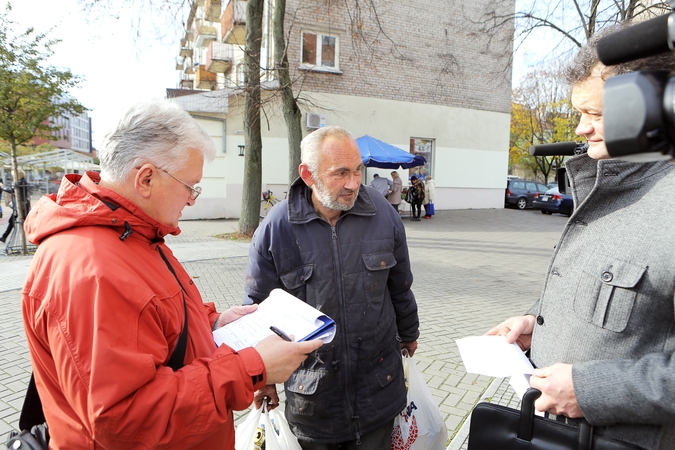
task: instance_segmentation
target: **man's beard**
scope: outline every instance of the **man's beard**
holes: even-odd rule
[[[358,195],[358,190],[354,191],[345,189],[339,190],[338,196],[348,193],[354,192],[354,196],[352,202],[349,204],[340,203],[337,198],[332,198],[330,193],[322,182],[317,177],[313,176],[312,177],[315,183],[312,189],[317,199],[323,207],[331,210],[348,211],[353,207]]]

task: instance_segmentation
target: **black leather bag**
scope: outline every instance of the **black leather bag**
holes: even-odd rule
[[[645,450],[640,447],[594,434],[594,428],[584,420],[578,426],[535,415],[534,401],[542,394],[539,390],[530,388],[523,397],[520,412],[519,410],[485,402],[479,403],[474,409],[471,416],[468,450]]]
[[[8,450],[48,450],[49,434],[46,422],[39,425],[35,425],[30,430],[23,430],[19,432],[14,430],[10,431],[6,444]]]

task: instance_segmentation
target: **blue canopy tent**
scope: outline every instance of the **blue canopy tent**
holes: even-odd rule
[[[365,135],[355,140],[358,146],[362,157],[363,164],[367,167],[385,168],[396,169],[400,168],[407,169],[413,167],[421,166],[426,163],[426,159],[420,155],[415,155],[367,135]]]

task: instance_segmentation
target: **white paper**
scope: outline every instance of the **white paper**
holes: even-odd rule
[[[530,374],[515,374],[511,376],[509,383],[521,400],[527,389],[531,387],[529,381],[530,377]]]
[[[530,374],[534,373],[534,368],[516,343],[508,344],[503,336],[475,336],[456,340],[459,350],[467,372],[477,374],[498,377],[506,377],[514,375]]]
[[[274,326],[288,335],[292,335],[297,342],[318,329],[322,325],[324,320],[333,321],[320,311],[316,309],[281,289],[274,289],[266,300],[261,303],[256,311],[246,315],[212,332],[217,346],[225,344],[237,351],[243,348],[255,346],[258,342],[274,333],[270,330],[270,326]],[[330,343],[335,335],[336,330],[334,325],[316,338],[326,343]]]

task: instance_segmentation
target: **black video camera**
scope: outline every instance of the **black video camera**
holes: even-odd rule
[[[563,156],[572,156],[586,153],[588,149],[588,143],[566,142],[562,142],[560,143],[556,143],[536,145],[529,147],[528,151],[533,156]],[[559,192],[564,194],[570,192],[570,185],[565,166],[557,167],[556,178],[558,181],[558,188]]]
[[[656,152],[666,155],[675,156],[675,80],[668,71],[646,71],[629,73],[610,77],[606,81],[603,93],[603,103],[604,139],[609,154],[613,157]],[[597,50],[600,61],[606,65],[615,65],[675,50],[675,12],[627,28],[602,38],[598,41]],[[670,0],[671,6],[675,6],[675,0]]]

